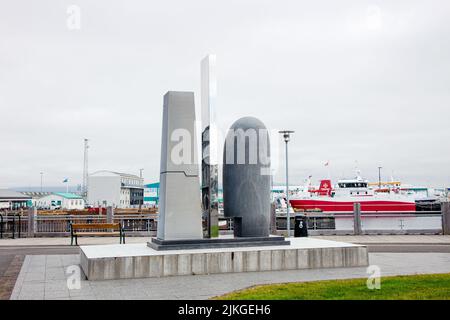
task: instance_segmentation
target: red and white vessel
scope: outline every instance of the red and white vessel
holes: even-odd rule
[[[304,190],[293,196],[290,200],[290,204],[295,211],[311,211],[334,212],[353,212],[355,203],[361,203],[361,211],[366,213],[373,212],[412,212],[416,211],[416,205],[415,200],[412,196],[396,192],[375,192],[375,190],[369,187],[368,181],[361,178],[359,175],[355,179],[343,180],[339,180],[336,186],[333,187],[331,180],[322,180],[319,189],[316,189],[306,186]]]

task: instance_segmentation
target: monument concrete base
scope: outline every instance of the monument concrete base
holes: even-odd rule
[[[175,250],[198,249],[232,248],[235,247],[249,247],[272,246],[279,246],[290,245],[290,242],[285,240],[285,238],[281,236],[270,236],[266,237],[226,237],[206,239],[196,239],[192,240],[188,239],[184,240],[162,240],[158,238],[153,238],[146,244],[151,248],[159,251],[164,250]]]
[[[80,258],[81,266],[88,280],[101,280],[124,279],[158,277],[188,275],[198,275],[224,273],[250,272],[303,269],[347,267],[359,267],[368,265],[368,252],[365,246],[311,238],[289,238],[290,245],[263,247],[246,247],[158,251],[148,247],[146,243],[138,244],[81,246]]]

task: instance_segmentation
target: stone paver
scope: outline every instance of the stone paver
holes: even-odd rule
[[[10,297],[16,282],[18,276],[22,266],[23,261],[25,257],[21,255],[5,255],[0,257],[0,300],[8,300]]]
[[[26,257],[12,294],[11,299],[69,299],[73,300],[86,299],[206,299],[240,289],[259,284],[353,278],[367,277],[366,268],[349,268],[279,271],[187,276],[141,279],[102,281],[87,281],[82,278],[80,289],[69,289],[67,285],[68,279],[72,275],[66,273],[68,266],[78,266],[79,260],[79,255],[36,255]],[[381,276],[426,273],[450,273],[450,253],[370,253],[370,264],[380,266]]]

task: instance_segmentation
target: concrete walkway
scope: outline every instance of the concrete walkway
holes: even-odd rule
[[[359,236],[314,236],[314,238],[318,238],[328,240],[362,244],[419,244],[423,245],[428,244],[443,244],[450,245],[450,235],[363,235]]]
[[[142,279],[103,281],[91,281],[81,280],[81,288],[69,290],[67,285],[68,279],[66,273],[67,267],[79,265],[79,255],[34,255],[26,257],[12,294],[11,299],[135,299],[206,299],[227,293],[236,290],[259,284],[353,278],[367,278],[366,268],[348,268],[282,271],[270,272],[259,272],[171,277]],[[370,253],[370,265],[376,265],[381,269],[381,276],[435,273],[450,273],[450,253]]]
[[[53,237],[43,238],[37,237],[39,238],[31,238],[9,239],[0,239],[0,248],[3,247],[24,246],[28,247],[35,246],[70,246],[71,237]],[[119,244],[119,237],[81,237],[77,240],[79,245],[89,245],[112,244]],[[126,237],[126,243],[144,243],[149,241],[150,237]]]
[[[378,244],[382,243],[389,244],[446,244],[450,245],[450,235],[365,235],[361,236],[315,236],[310,238],[316,238],[344,242],[364,244]],[[70,245],[70,237],[53,237],[51,238],[31,238],[9,239],[0,239],[0,247],[27,246],[27,247],[36,246],[66,246]],[[119,243],[119,237],[80,237],[78,240],[79,245],[87,245],[114,244]],[[126,243],[144,243],[148,241],[150,237],[126,237]]]

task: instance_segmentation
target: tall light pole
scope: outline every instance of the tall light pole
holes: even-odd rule
[[[143,172],[144,168],[140,168],[142,169],[139,169],[140,173],[140,177],[142,180],[143,176]]]
[[[286,190],[287,210],[286,214],[287,222],[287,234],[289,238],[291,234],[290,223],[290,210],[289,193],[289,189],[288,168],[288,143],[290,140],[290,134],[295,132],[294,131],[288,130],[282,130],[284,131],[279,131],[280,134],[283,134],[284,141],[285,141],[286,169]]]
[[[380,165],[378,168],[379,173],[378,171],[379,175],[379,189],[381,189],[381,171],[382,167]]]
[[[41,172],[40,173],[40,191],[42,194],[43,190],[43,174],[45,173]]]

